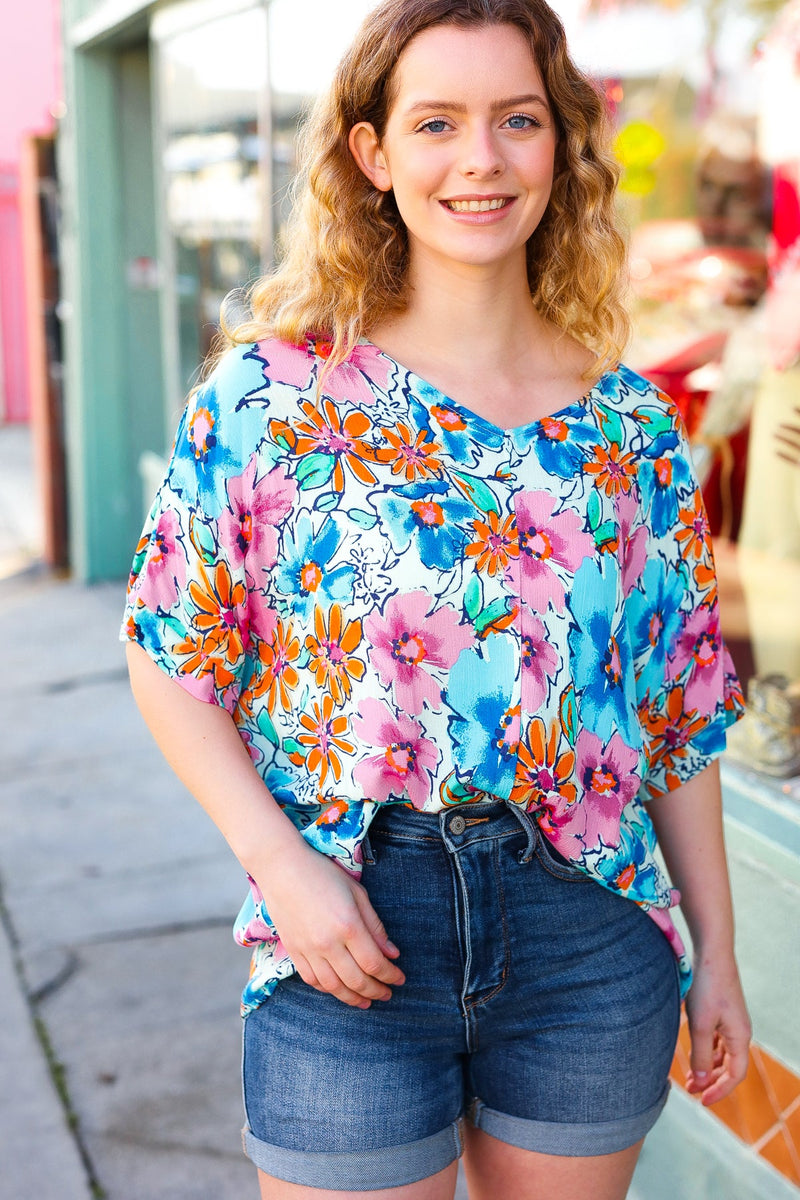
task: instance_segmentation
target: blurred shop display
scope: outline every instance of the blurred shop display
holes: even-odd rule
[[[800,111],[800,0],[700,0],[687,4],[600,0],[583,7],[582,28],[576,25],[577,57],[601,78],[616,127],[616,151],[621,167],[621,204],[630,229],[631,284],[636,324],[630,361],[675,401],[686,421],[717,551],[723,624],[749,697],[749,714],[730,736],[731,753],[768,775],[787,777],[800,771],[800,423],[800,128],[793,116]]]

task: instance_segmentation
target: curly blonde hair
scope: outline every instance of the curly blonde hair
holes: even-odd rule
[[[222,320],[222,341],[219,349],[272,336],[300,346],[310,334],[331,344],[325,373],[348,358],[357,342],[388,316],[406,309],[409,254],[407,233],[392,196],[378,190],[359,169],[348,147],[349,132],[358,122],[370,122],[381,140],[393,102],[393,72],[404,49],[417,34],[434,25],[449,24],[464,28],[502,24],[517,26],[529,41],[555,115],[558,137],[554,181],[548,208],[527,245],[528,278],[533,303],[540,314],[594,351],[595,359],[587,379],[617,364],[629,335],[629,320],[624,302],[625,246],[617,227],[614,204],[618,168],[611,150],[605,99],[570,59],[562,23],[544,0],[384,0],[365,18],[328,91],[317,103],[303,131],[296,198],[285,241],[285,255],[277,270],[253,283],[248,296],[250,317],[231,328]]]

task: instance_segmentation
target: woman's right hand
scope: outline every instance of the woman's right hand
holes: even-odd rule
[[[388,1000],[391,996],[390,986],[400,986],[405,980],[403,973],[391,960],[399,955],[399,950],[389,939],[364,887],[330,859],[299,838],[277,860],[274,856],[268,868],[256,882],[264,898],[265,905],[282,943],[302,979],[316,989],[333,995],[345,1004],[365,1009],[375,1000]]]

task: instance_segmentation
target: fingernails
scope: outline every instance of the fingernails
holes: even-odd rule
[[[707,1079],[710,1073],[706,1071],[699,1071],[695,1070],[693,1073],[694,1077],[697,1081],[701,1082]]]
[[[400,951],[391,941],[386,941],[386,947],[389,954],[395,955],[399,955]]]

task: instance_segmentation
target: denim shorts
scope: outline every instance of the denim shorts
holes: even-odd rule
[[[353,1008],[307,985],[296,975],[278,984],[275,994],[246,1018],[244,1036],[245,1151],[261,1170],[285,1181],[334,1190],[371,1190],[411,1183],[439,1172],[460,1155],[463,1118],[507,1144],[543,1153],[571,1156],[603,1155],[629,1147],[645,1136],[664,1106],[679,1020],[679,986],[676,959],[658,926],[638,906],[587,878],[552,849],[527,813],[502,803],[482,802],[432,815],[388,805],[374,819],[365,848],[364,885],[400,955],[406,982],[366,1010]]]

